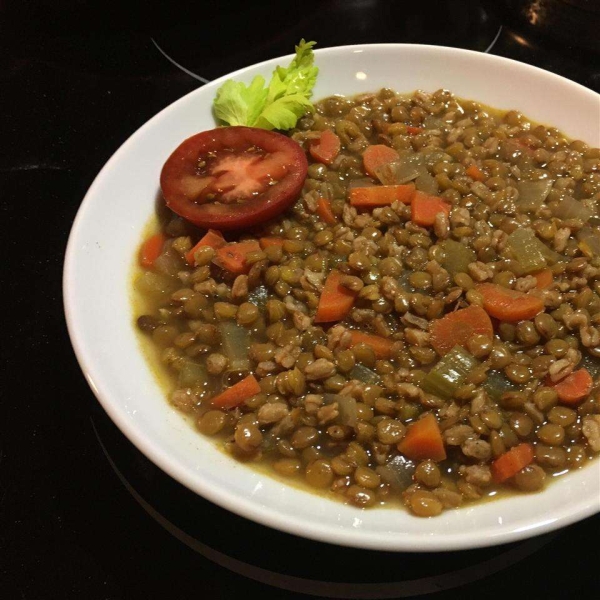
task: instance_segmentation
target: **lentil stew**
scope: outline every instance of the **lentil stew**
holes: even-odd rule
[[[568,139],[555,129],[532,123],[516,111],[500,112],[442,91],[401,95],[385,88],[378,93],[326,98],[289,134],[307,154],[308,174],[299,200],[279,218],[240,234],[201,231],[170,212],[161,221],[160,231],[142,244],[135,286],[142,314],[137,314],[137,326],[149,339],[171,381],[169,402],[192,417],[200,433],[214,437],[238,460],[265,463],[279,475],[364,508],[401,501],[415,516],[428,517],[502,491],[533,492],[543,489],[553,475],[581,467],[600,451],[600,150]]]

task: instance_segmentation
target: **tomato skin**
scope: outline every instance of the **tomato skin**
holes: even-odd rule
[[[237,230],[259,224],[275,217],[292,205],[300,195],[307,173],[308,163],[304,151],[297,142],[281,134],[256,128],[236,126],[219,128],[199,133],[187,139],[178,146],[164,164],[160,178],[160,184],[167,206],[176,213],[199,227],[224,231]],[[223,203],[211,201],[200,203],[193,201],[204,185],[205,179],[197,175],[198,159],[215,152],[242,153],[256,147],[268,155],[275,154],[285,161],[284,175],[263,192],[235,203]]]

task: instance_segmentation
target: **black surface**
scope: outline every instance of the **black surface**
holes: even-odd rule
[[[2,220],[2,286],[4,297],[1,346],[3,389],[0,405],[0,598],[81,599],[232,598],[251,593],[266,599],[304,597],[302,591],[319,596],[389,598],[431,593],[431,599],[479,598],[485,589],[503,596],[553,599],[594,596],[598,589],[598,515],[547,537],[505,547],[447,555],[398,555],[337,548],[281,534],[233,516],[184,490],[140,455],[104,415],[80,373],[64,325],[61,292],[62,261],[68,233],[79,204],[96,173],[121,143],[156,112],[201,83],[177,68],[158,51],[152,39],[179,64],[209,80],[240,67],[289,52],[300,36],[319,40],[319,47],[366,42],[419,42],[486,50],[503,26],[490,52],[551,70],[598,91],[600,87],[600,57],[597,37],[578,36],[576,26],[567,40],[523,18],[523,3],[425,1],[411,4],[366,0],[266,4],[259,2],[151,6],[142,2],[125,8],[72,0],[65,2],[0,2],[0,201]],[[575,20],[585,14],[587,32],[590,19],[598,19],[598,10],[573,0]]]

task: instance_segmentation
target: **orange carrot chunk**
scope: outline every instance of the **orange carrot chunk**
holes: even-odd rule
[[[313,159],[324,164],[329,165],[333,163],[333,162],[340,152],[341,144],[340,138],[330,130],[324,130],[321,134],[319,139],[311,142],[309,146],[309,151]]]
[[[408,125],[406,128],[407,133],[410,135],[416,135],[424,131],[425,130],[423,127],[419,127],[413,126]]]
[[[252,374],[245,378],[220,394],[211,399],[211,403],[214,407],[224,409],[231,409],[241,405],[244,401],[261,392],[261,388],[258,382]]]
[[[259,243],[255,240],[247,241],[229,244],[217,249],[215,258],[213,260],[218,266],[234,274],[246,274],[250,269],[250,265],[246,263],[246,258],[249,253],[256,252],[261,250]]]
[[[553,282],[553,274],[551,269],[544,269],[532,274],[535,278],[537,283],[536,284],[537,289],[548,289]]]
[[[544,302],[541,298],[530,293],[525,293],[510,289],[496,284],[488,283],[484,283],[476,285],[476,290],[480,293],[483,298],[483,307],[488,314],[504,322],[517,322],[523,320],[531,319],[544,310]]]
[[[392,352],[392,347],[395,343],[393,340],[376,335],[354,330],[350,330],[350,348],[362,343],[366,345],[373,350],[377,359],[390,359]]]
[[[400,452],[407,457],[414,460],[419,460],[430,459],[436,461],[440,461],[446,459],[446,453],[440,429],[437,420],[433,414],[429,413],[424,417],[408,426],[405,436],[399,443],[397,447]]]
[[[444,357],[454,346],[459,345],[465,347],[468,340],[478,334],[493,339],[494,332],[491,320],[484,309],[476,305],[471,306],[449,313],[442,318],[432,321],[430,325],[430,338],[431,344],[438,354]]]
[[[473,164],[466,169],[466,175],[477,181],[483,182],[487,179],[486,175],[482,172],[480,168]]]
[[[532,445],[527,443],[522,443],[512,448],[508,451],[497,458],[491,465],[491,469],[493,480],[497,483],[501,483],[514,476],[522,469],[531,463],[534,458],[534,450]]]
[[[139,255],[139,261],[141,265],[146,268],[152,267],[157,258],[160,256],[164,244],[166,240],[166,235],[159,233],[150,237],[143,242],[140,248]]]
[[[377,179],[376,171],[381,167],[386,164],[396,161],[400,158],[398,152],[392,148],[382,144],[377,145],[371,145],[362,153],[363,166],[366,173],[372,178]]]
[[[439,213],[449,214],[452,206],[440,197],[428,195],[417,190],[412,197],[411,206],[411,221],[416,224],[425,227],[434,225],[436,217]]]
[[[340,284],[342,274],[336,270],[332,270],[329,274],[325,282],[323,290],[320,297],[314,321],[316,323],[325,323],[343,320],[349,313],[354,303],[357,293],[350,290]]]
[[[208,246],[217,249],[223,246],[227,243],[220,231],[213,230],[209,230],[200,240],[186,255],[186,259],[189,265],[195,266],[195,253],[202,247]]]
[[[330,201],[326,198],[322,197],[319,197],[317,205],[317,214],[321,220],[325,223],[329,225],[334,225],[337,223],[337,219],[334,214],[332,210]]]
[[[558,394],[559,400],[562,404],[571,405],[576,405],[588,396],[593,386],[593,378],[587,369],[583,368],[573,372],[561,380],[555,383],[549,378],[545,381],[546,385],[553,387]]]
[[[259,239],[260,246],[263,250],[268,247],[275,246],[283,246],[284,242],[284,238],[274,237],[264,237]]]
[[[414,184],[407,184],[403,185],[390,185],[366,187],[357,187],[350,190],[349,196],[351,205],[356,208],[371,209],[391,205],[394,201],[399,201],[407,204],[411,202],[415,189]]]

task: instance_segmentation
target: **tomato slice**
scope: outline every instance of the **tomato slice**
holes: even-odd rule
[[[307,173],[308,164],[304,151],[297,142],[281,134],[256,128],[232,126],[219,128],[194,135],[183,142],[168,158],[161,172],[160,183],[165,200],[170,209],[197,226],[208,229],[233,230],[255,225],[273,218],[293,204],[301,192]]]

